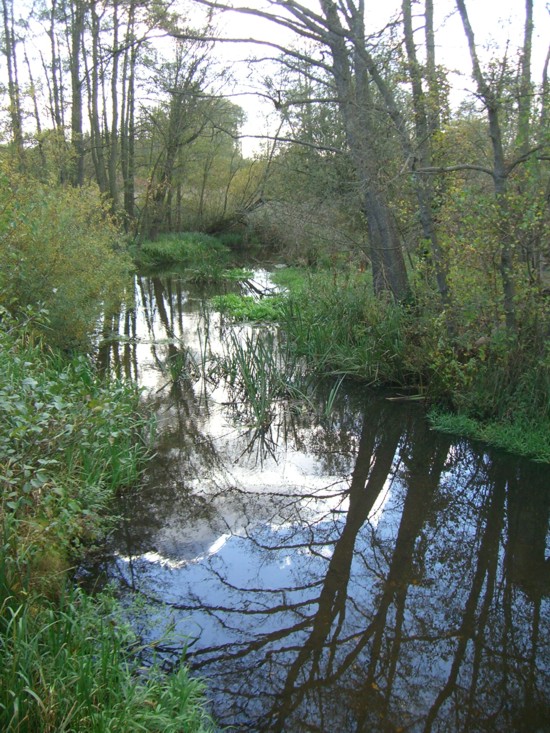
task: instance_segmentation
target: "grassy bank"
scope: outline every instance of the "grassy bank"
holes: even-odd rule
[[[431,423],[438,429],[480,439],[515,453],[550,463],[550,349],[544,337],[544,325],[526,313],[521,330],[514,339],[497,329],[483,337],[469,326],[455,328],[451,336],[448,325],[439,313],[431,309],[429,299],[419,297],[404,305],[381,301],[372,296],[368,274],[352,270],[311,272],[289,269],[275,273],[275,280],[289,290],[281,312],[280,322],[293,349],[309,363],[312,370],[355,378],[373,386],[393,387],[400,394],[421,397],[435,409],[431,412]]]
[[[0,314],[0,456],[2,542],[0,552],[0,730],[35,733],[46,731],[202,731],[213,729],[202,707],[201,685],[189,679],[184,668],[167,678],[152,670],[145,676],[138,673],[137,640],[118,618],[116,606],[108,597],[87,598],[82,592],[68,589],[69,570],[84,551],[100,541],[111,521],[111,502],[116,492],[136,485],[147,451],[150,425],[139,413],[137,389],[122,383],[100,381],[84,356],[67,361],[41,344],[34,335],[45,327],[28,312],[26,319],[15,320],[4,310]]]
[[[217,281],[222,278],[229,267],[231,262],[231,253],[228,247],[217,238],[207,234],[195,232],[183,232],[185,233],[163,234],[153,241],[143,241],[134,251],[134,259],[138,267],[142,270],[150,270],[169,269],[181,272],[188,280],[199,283]]]

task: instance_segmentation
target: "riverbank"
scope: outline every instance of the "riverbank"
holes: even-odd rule
[[[401,305],[373,297],[369,273],[350,268],[315,270],[294,268],[279,269],[273,275],[273,280],[287,292],[285,297],[262,299],[276,304],[276,317],[293,351],[307,361],[310,369],[318,374],[349,378],[373,387],[389,388],[402,399],[422,400],[426,404],[428,419],[434,429],[486,442],[490,445],[542,462],[550,462],[550,370],[548,346],[543,336],[544,326],[526,323],[514,339],[497,330],[485,335],[471,328],[450,326],[438,309],[419,297]],[[255,319],[255,311],[244,297],[231,296],[213,304],[237,319]]]
[[[2,545],[0,551],[0,728],[17,733],[66,730],[91,731],[187,731],[201,733],[214,729],[205,709],[202,683],[191,679],[183,666],[167,677],[154,668],[140,669],[140,639],[121,621],[116,602],[107,591],[91,598],[71,584],[72,569],[82,556],[98,545],[113,522],[112,501],[116,494],[136,487],[150,446],[151,420],[140,414],[138,389],[131,385],[99,379],[85,356],[68,359],[46,347],[36,334],[46,326],[29,310],[25,319],[15,320],[2,310],[0,326],[0,406],[4,416],[0,424]]]

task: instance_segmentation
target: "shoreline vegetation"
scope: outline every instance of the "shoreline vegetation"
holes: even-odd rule
[[[503,328],[483,329],[475,318],[452,324],[452,314],[445,317],[433,305],[435,297],[420,279],[413,287],[409,299],[402,303],[374,297],[370,272],[352,260],[321,257],[310,267],[288,265],[274,270],[273,280],[280,290],[262,296],[231,292],[211,298],[211,307],[232,320],[279,324],[295,357],[302,357],[317,376],[352,379],[370,387],[394,390],[401,399],[423,400],[427,418],[433,429],[481,441],[499,449],[540,462],[550,463],[550,347],[545,336],[545,305],[525,310],[525,320],[519,333],[511,338]],[[205,234],[168,235],[142,245],[136,262],[157,270],[176,270],[193,282],[244,281],[250,273],[230,267],[232,251],[219,239]],[[232,245],[243,248],[243,242],[233,234]]]
[[[200,733],[216,730],[207,708],[203,683],[190,677],[184,664],[175,674],[165,675],[155,668],[141,669],[140,641],[120,619],[116,601],[107,591],[90,597],[71,583],[71,568],[103,538],[114,520],[110,503],[117,492],[136,489],[151,446],[152,425],[148,417],[140,414],[137,387],[99,375],[86,355],[97,314],[112,300],[123,298],[131,269],[130,255],[96,195],[90,191],[84,199],[68,192],[64,201],[36,190],[10,211],[13,223],[2,253],[5,274],[7,261],[18,264],[9,280],[4,277],[0,315],[0,404],[4,417],[0,427],[2,540],[0,559],[1,646],[0,723],[3,729],[20,732],[55,730],[102,731],[185,731]],[[142,269],[182,271],[195,283],[229,282],[228,293],[210,301],[226,318],[279,324],[290,360],[302,359],[314,376],[353,379],[369,387],[391,388],[404,399],[422,399],[431,410],[427,416],[435,429],[475,438],[539,461],[550,462],[549,353],[538,323],[529,324],[512,340],[498,329],[482,340],[474,328],[453,329],[430,304],[431,298],[421,283],[403,303],[373,297],[369,271],[351,261],[321,260],[310,266],[276,268],[273,278],[280,290],[265,297],[240,294],[238,283],[250,279],[250,271],[232,267],[247,249],[233,236],[232,249],[208,234],[173,235],[143,244],[131,253]],[[49,207],[60,207],[56,226],[41,234],[43,248],[31,248],[29,224],[41,195]],[[77,266],[78,243],[90,250],[90,262],[107,260],[109,267],[99,272]],[[70,314],[78,309],[84,291],[86,300],[85,317],[71,321]],[[33,303],[32,281],[42,282],[41,301]],[[262,370],[262,352],[257,351],[255,369]]]
[[[60,730],[96,733],[137,731],[207,733],[216,729],[208,710],[202,681],[191,678],[184,663],[168,676],[149,661],[154,654],[123,621],[116,599],[109,588],[89,595],[75,584],[74,572],[84,557],[103,547],[105,537],[115,522],[112,501],[119,492],[137,490],[151,448],[154,428],[150,416],[142,414],[138,387],[99,373],[91,356],[101,314],[126,299],[133,266],[124,239],[96,187],[49,187],[36,181],[32,187],[18,175],[3,176],[0,191],[0,473],[0,729],[14,733],[39,733]]]
[[[156,666],[142,668],[140,640],[122,620],[114,597],[106,590],[90,596],[73,584],[72,571],[84,554],[94,551],[114,521],[111,503],[117,491],[135,490],[149,450],[152,426],[148,417],[140,414],[138,389],[134,386],[98,377],[86,356],[66,358],[49,349],[37,334],[45,327],[44,318],[28,312],[25,320],[14,321],[4,309],[0,314],[0,406],[4,417],[0,425],[2,542],[0,552],[0,729],[14,733],[66,730],[84,732],[186,731],[204,733],[215,729],[205,707],[204,684],[191,678],[184,664],[174,674],[164,675]]]
[[[298,380],[335,380],[325,409],[329,410],[343,379],[421,403],[432,428],[479,440],[533,460],[550,463],[550,57],[537,69],[545,21],[527,0],[523,18],[501,18],[510,36],[491,44],[470,21],[468,0],[458,0],[450,16],[442,3],[402,1],[399,17],[374,20],[361,3],[324,1],[314,10],[302,0],[279,0],[263,10],[218,2],[177,6],[163,0],[153,3],[19,2],[4,0],[1,59],[4,76],[0,141],[0,668],[0,729],[16,733],[138,731],[202,733],[214,729],[201,681],[191,680],[184,665],[174,676],[140,668],[140,642],[122,622],[115,598],[75,588],[74,570],[86,554],[101,546],[114,521],[112,499],[123,491],[137,491],[152,443],[150,418],[141,414],[138,388],[95,365],[98,342],[115,337],[121,315],[135,304],[135,270],[152,275],[171,271],[217,295],[209,305],[227,319],[270,324],[227,346],[227,361],[216,365],[244,396],[251,418],[261,427],[269,415],[271,394],[308,402]],[[245,11],[244,17],[262,16],[257,38],[243,39],[243,63],[249,42],[260,42],[267,51],[237,75],[219,51],[228,15]],[[242,265],[272,258],[279,291],[261,292]],[[246,133],[246,99],[259,101],[276,134]],[[459,76],[449,73],[444,46],[451,16],[464,57]],[[184,366],[178,353],[167,365],[172,379]]]

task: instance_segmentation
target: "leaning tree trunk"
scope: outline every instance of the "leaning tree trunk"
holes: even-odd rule
[[[373,274],[373,284],[375,295],[390,293],[397,300],[402,300],[410,293],[401,239],[392,213],[385,196],[376,181],[376,172],[380,163],[374,151],[374,132],[372,120],[374,101],[371,97],[368,72],[361,54],[356,51],[351,57],[345,42],[345,33],[333,0],[322,0],[322,6],[328,30],[326,40],[332,55],[332,70],[351,160],[359,183],[363,212],[367,221],[370,256]],[[355,43],[356,47],[364,41],[362,28],[355,28]]]

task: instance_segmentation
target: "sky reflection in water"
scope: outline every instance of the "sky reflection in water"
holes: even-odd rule
[[[145,639],[157,639],[174,624],[159,646],[168,665],[179,659],[185,646],[189,664],[209,681],[209,692],[218,722],[240,731],[301,733],[307,731],[550,731],[549,615],[550,561],[547,557],[550,496],[547,467],[514,459],[429,431],[419,406],[397,405],[357,390],[341,391],[329,416],[321,419],[328,393],[318,389],[307,410],[282,400],[273,405],[272,424],[259,430],[247,426],[246,408],[231,403],[231,395],[202,373],[206,328],[213,350],[227,346],[227,329],[216,316],[208,317],[177,278],[142,278],[137,281],[138,311],[112,319],[127,333],[125,344],[112,343],[104,359],[137,377],[148,389],[148,399],[159,418],[160,433],[156,455],[141,493],[123,498],[123,519],[108,572],[120,580],[128,599],[138,594],[152,601],[133,616]],[[168,363],[184,364],[175,383]]]

